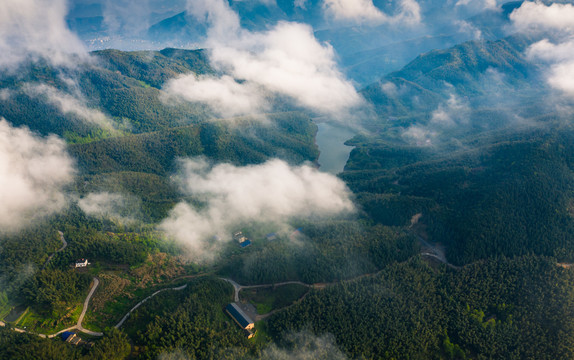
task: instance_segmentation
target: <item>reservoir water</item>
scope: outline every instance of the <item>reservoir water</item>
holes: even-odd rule
[[[345,165],[353,148],[352,146],[347,146],[343,143],[351,138],[356,134],[347,128],[325,123],[317,123],[318,129],[316,137],[316,142],[320,152],[318,162],[320,166],[320,170],[334,174],[337,174],[343,171]]]

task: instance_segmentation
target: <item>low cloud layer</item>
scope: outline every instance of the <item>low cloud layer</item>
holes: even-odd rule
[[[0,229],[7,231],[17,231],[30,224],[35,220],[54,213],[62,209],[66,204],[66,199],[63,188],[72,182],[75,173],[73,161],[66,151],[65,143],[60,139],[54,136],[43,138],[36,136],[26,128],[14,128],[5,119],[0,119]]]
[[[205,46],[211,49],[211,59],[213,67],[231,76],[215,77],[198,77],[191,75],[172,80],[164,87],[167,93],[189,100],[207,103],[217,112],[226,115],[239,115],[264,111],[268,105],[263,94],[267,92],[289,97],[298,105],[317,112],[335,117],[343,117],[350,114],[352,108],[362,104],[362,99],[351,84],[337,68],[334,51],[330,45],[321,43],[315,38],[312,27],[303,24],[282,22],[265,32],[251,32],[241,28],[238,16],[224,0],[189,0],[188,10],[198,20],[209,25],[208,36]]]
[[[209,241],[217,236],[220,242],[229,240],[231,232],[243,224],[253,222],[272,222],[278,224],[285,224],[291,219],[297,217],[320,217],[340,215],[354,210],[349,191],[341,180],[332,175],[323,173],[308,165],[293,167],[280,160],[271,160],[263,164],[243,167],[226,164],[211,166],[201,158],[181,161],[182,170],[178,178],[183,192],[204,203],[200,209],[186,202],[179,203],[159,226],[166,234],[187,246],[192,256],[197,259],[204,259],[214,255],[209,253],[210,246],[218,247],[217,241]]]
[[[540,62],[545,65],[547,84],[574,100],[574,6],[570,4],[554,4],[547,6],[539,2],[525,2],[521,7],[514,11],[510,16],[514,29],[523,33],[548,36],[546,38],[530,46],[525,54],[530,60]]]
[[[547,73],[547,81],[550,86],[561,91],[568,96],[574,99],[574,40],[567,41],[562,43],[555,44],[546,39],[533,44],[527,51],[528,58],[541,61],[547,64],[548,68]]]
[[[113,218],[121,221],[125,223],[135,222],[140,214],[140,204],[139,200],[133,197],[128,197],[124,195],[116,193],[100,192],[98,193],[91,193],[78,200],[78,205],[82,211],[88,215],[98,218]]]
[[[395,14],[390,15],[383,12],[373,4],[373,0],[324,0],[325,12],[336,20],[350,21],[360,23],[368,23],[381,24],[386,23],[407,25],[418,24],[421,20],[421,10],[419,4],[414,0],[401,0],[399,3],[399,11]]]
[[[321,360],[344,360],[348,358],[345,355],[336,345],[335,339],[332,335],[328,334],[317,336],[309,332],[304,331],[298,333],[287,335],[283,342],[287,344],[283,346],[279,346],[273,343],[263,350],[259,359],[286,360],[290,359],[303,360],[310,360],[314,359]]]
[[[66,0],[1,0],[0,5],[0,68],[15,68],[19,63],[29,60],[45,59],[55,65],[70,65],[69,55],[76,55],[87,56],[84,46],[77,36],[68,29],[65,20],[67,12]]]
[[[51,86],[44,84],[25,84],[24,90],[28,96],[36,97],[44,99],[46,102],[56,107],[65,115],[71,115],[82,121],[96,125],[104,129],[112,130],[113,126],[111,120],[99,110],[86,107],[85,101],[82,97],[77,95],[75,96],[65,93]]]
[[[452,93],[447,101],[440,104],[432,113],[428,124],[424,125],[413,125],[408,128],[402,133],[402,137],[407,141],[415,144],[419,146],[427,146],[434,145],[435,140],[441,135],[455,129],[468,126],[470,122],[471,109],[468,101]]]
[[[344,360],[348,358],[345,355],[337,346],[334,338],[331,334],[326,334],[318,336],[308,331],[300,331],[302,332],[288,334],[281,340],[281,344],[272,343],[263,349],[257,357],[251,358],[254,360]],[[168,353],[161,354],[158,358],[160,360],[186,360],[190,359],[183,350],[178,350]],[[240,351],[236,354],[234,348],[225,350],[226,354],[232,358],[250,359]]]
[[[455,7],[461,7],[472,8],[472,10],[477,11],[492,10],[497,8],[497,0],[458,0],[455,5]]]
[[[225,117],[231,117],[236,115],[253,113],[267,109],[268,105],[265,99],[264,91],[261,87],[251,83],[239,83],[229,76],[223,76],[219,77],[186,75],[170,81],[164,88],[167,93],[176,95],[187,101],[204,103],[208,105],[219,115]]]
[[[552,4],[548,6],[540,2],[530,2],[526,1],[519,8],[513,11],[510,15],[510,19],[515,30],[520,32],[535,33],[546,32],[550,31],[565,34],[572,34],[574,31],[574,7],[570,4]]]
[[[470,113],[470,106],[466,100],[460,98],[452,93],[447,101],[439,105],[437,109],[432,114],[430,124],[442,128],[451,128],[460,125],[468,124]]]

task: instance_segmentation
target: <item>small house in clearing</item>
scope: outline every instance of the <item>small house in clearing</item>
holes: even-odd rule
[[[61,334],[61,336],[63,341],[70,343],[74,345],[78,345],[82,344],[82,340],[81,338],[77,336],[77,334],[70,332],[65,332]]]
[[[241,243],[249,239],[240,231],[239,232],[235,232],[233,235],[234,240],[238,242],[239,243]]]
[[[76,268],[81,267],[87,267],[88,263],[89,264],[87,259],[81,258],[83,259],[76,260],[75,265]]]
[[[247,332],[247,337],[252,338],[255,334],[250,330],[254,330],[254,321],[235,303],[231,303],[226,306],[225,310],[239,326]]]
[[[243,248],[248,246],[251,245],[251,241],[240,231],[239,232],[235,232],[233,235],[233,239],[238,242],[241,247]]]

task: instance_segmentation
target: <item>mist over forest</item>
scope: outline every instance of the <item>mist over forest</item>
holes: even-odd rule
[[[574,43],[574,5],[573,1],[428,0],[5,0],[0,3],[0,359],[574,359]]]

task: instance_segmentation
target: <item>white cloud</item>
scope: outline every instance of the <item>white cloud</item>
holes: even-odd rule
[[[399,88],[394,83],[390,82],[386,82],[382,84],[381,85],[381,89],[385,95],[387,95],[389,97],[396,97],[399,93]]]
[[[81,41],[68,28],[65,21],[67,11],[66,0],[1,0],[0,5],[0,67],[13,68],[24,60],[43,58],[55,65],[71,65],[69,56],[73,54],[83,56],[87,54]]]
[[[133,197],[127,197],[124,195],[116,193],[102,192],[98,193],[91,193],[78,200],[78,205],[82,211],[88,215],[100,218],[115,218],[127,222],[133,222],[139,214],[139,201]]]
[[[361,104],[362,99],[351,84],[337,68],[334,51],[330,45],[318,42],[311,27],[302,24],[281,22],[266,32],[250,32],[240,27],[238,17],[223,0],[190,0],[188,8],[196,18],[209,24],[210,28],[206,46],[211,48],[211,61],[215,68],[230,75],[239,82],[226,77],[216,78],[198,78],[194,75],[189,75],[189,79],[181,78],[168,83],[165,88],[168,94],[181,96],[191,101],[201,101],[210,105],[217,111],[217,105],[228,111],[232,106],[237,109],[236,114],[258,110],[265,110],[266,103],[262,91],[274,93],[290,97],[300,106],[334,117],[342,118],[349,114],[350,109]],[[244,109],[232,104],[242,101],[248,102]],[[236,101],[229,98],[235,94],[241,98]],[[201,86],[200,91],[185,85]],[[221,96],[220,91],[230,96]]]
[[[559,63],[551,67],[550,73],[548,77],[548,83],[553,87],[563,92],[570,97],[574,98],[574,60],[569,62]]]
[[[470,23],[466,21],[461,20],[457,20],[453,23],[458,27],[460,33],[469,34],[473,39],[478,40],[482,39],[482,32],[481,30]]]
[[[572,41],[556,44],[552,43],[547,39],[545,39],[535,43],[528,48],[526,53],[529,58],[534,58],[542,60],[550,63],[559,62],[569,61],[573,59],[574,49],[574,41]]]
[[[455,5],[457,7],[470,7],[474,9],[476,11],[493,10],[497,8],[497,1],[495,0],[458,0]]]
[[[454,94],[451,94],[448,100],[440,104],[435,111],[432,112],[430,120],[427,125],[413,125],[406,129],[401,135],[403,139],[418,146],[429,146],[434,145],[439,137],[452,130],[469,124],[471,111],[469,103],[465,100],[460,98]]]
[[[273,343],[264,349],[258,359],[281,360],[343,360],[347,359],[344,353],[336,346],[336,342],[334,336],[330,334],[324,334],[320,336],[315,335],[307,331],[287,335],[283,340],[291,346],[286,347],[282,347]]]
[[[13,95],[13,91],[9,89],[3,88],[5,89],[0,89],[0,100],[5,101],[9,100],[12,96]]]
[[[533,34],[542,34],[550,37],[555,40],[544,39],[533,44],[527,49],[526,54],[529,60],[540,61],[546,64],[546,78],[549,85],[562,92],[569,97],[574,98],[574,6],[570,4],[552,4],[547,6],[539,2],[525,2],[521,7],[512,12],[510,16],[514,28],[518,31]]]
[[[242,350],[231,348],[225,350],[227,355],[231,358],[238,358],[256,360],[346,360],[347,358],[343,352],[337,346],[334,336],[330,334],[323,334],[318,336],[308,331],[302,331],[302,332],[286,334],[282,339],[282,346],[272,343],[263,349],[259,355],[251,358],[245,357]],[[160,354],[157,360],[188,360],[190,359],[184,351],[179,348],[173,351]]]
[[[436,110],[432,113],[431,124],[440,127],[446,128],[468,123],[470,114],[470,107],[467,101],[464,101],[454,94],[451,94],[448,100],[444,103],[440,104]]]
[[[221,164],[211,167],[204,160],[192,159],[181,161],[182,172],[178,178],[184,193],[204,202],[204,206],[197,208],[185,202],[179,203],[159,226],[167,235],[186,245],[195,259],[205,259],[213,255],[208,249],[215,244],[209,242],[215,234],[223,241],[228,239],[234,228],[248,222],[272,222],[278,224],[285,224],[291,219],[297,217],[317,217],[334,216],[354,211],[349,191],[341,180],[330,174],[322,173],[308,165],[293,167],[280,160],[272,160],[260,165],[238,167],[228,164]]]
[[[564,34],[572,34],[574,31],[574,6],[570,4],[552,4],[548,6],[540,2],[524,2],[521,7],[513,11],[510,16],[513,26],[517,31],[524,32],[543,32],[557,30]]]
[[[179,96],[187,101],[207,103],[217,114],[227,117],[244,114],[254,113],[266,108],[268,104],[265,100],[264,91],[259,87],[252,83],[242,84],[235,81],[232,77],[224,75],[219,78],[208,76],[201,76],[187,75],[172,80],[165,85],[164,89],[168,94]]]
[[[228,1],[216,0],[188,0],[187,9],[188,13],[194,17],[199,21],[208,25],[209,27],[208,35],[211,40],[218,39],[224,39],[229,38],[234,39],[241,31],[240,21],[239,17],[229,6]]]
[[[136,35],[146,30],[151,26],[150,17],[153,11],[150,5],[151,0],[140,0],[136,1],[130,0],[105,0],[103,9],[104,23],[109,33],[122,33],[123,36]]]
[[[433,144],[432,141],[438,134],[434,131],[430,130],[427,128],[421,126],[413,125],[403,132],[402,136],[406,141],[411,142],[419,146],[429,146]]]
[[[97,125],[102,128],[109,130],[113,129],[112,121],[100,111],[92,108],[88,108],[85,104],[85,99],[76,97],[80,95],[73,96],[63,92],[51,86],[44,84],[25,84],[23,89],[27,95],[37,97],[44,98],[46,102],[58,108],[63,114],[72,115],[83,121]]]
[[[334,51],[330,46],[319,43],[314,37],[312,28],[308,26],[294,23],[280,23],[273,29],[265,33],[245,35],[243,39],[246,45],[243,49],[230,46],[223,46],[215,48],[212,53],[212,59],[219,68],[227,69],[237,78],[263,86],[271,91],[290,96],[299,104],[312,110],[331,115],[336,115],[360,104],[361,99],[351,83],[347,81],[337,68]]]
[[[306,9],[306,4],[307,0],[294,0],[294,6],[302,9]]]
[[[67,153],[65,143],[60,139],[54,136],[43,138],[36,136],[26,128],[14,128],[6,120],[0,119],[0,229],[11,231],[16,231],[28,225],[33,221],[61,210],[67,203],[63,188],[71,183],[75,173],[73,161]]]
[[[527,56],[531,59],[536,60],[540,60],[547,63],[549,67],[547,74],[547,81],[550,86],[561,91],[568,96],[574,98],[574,40],[569,41],[557,44],[552,43],[546,39],[531,45],[527,51]]]
[[[324,0],[324,6],[327,13],[337,20],[341,20],[382,24],[382,23],[405,24],[418,24],[421,20],[421,10],[419,4],[414,0],[401,0],[399,4],[399,12],[393,15],[389,15],[383,12],[374,5],[372,0]]]

